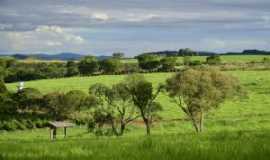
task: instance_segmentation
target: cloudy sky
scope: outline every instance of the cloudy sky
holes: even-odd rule
[[[244,49],[259,49],[270,50],[270,0],[113,0],[4,0],[0,0],[0,53],[37,53],[44,52],[48,53],[71,52],[76,52],[84,54],[109,55],[113,52],[123,52],[130,56],[138,54],[142,52],[164,50],[175,50],[181,48],[191,48],[196,50],[225,52],[223,51],[240,51]]]

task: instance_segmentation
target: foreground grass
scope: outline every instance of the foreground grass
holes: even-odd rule
[[[265,160],[269,159],[270,153],[270,136],[267,131],[261,132],[253,132],[249,131],[243,132],[237,131],[239,132],[222,132],[202,134],[198,135],[190,133],[191,134],[176,134],[172,135],[168,134],[162,135],[154,135],[150,137],[144,136],[129,136],[117,138],[115,137],[102,137],[98,138],[94,137],[90,138],[74,138],[62,139],[55,141],[32,139],[26,140],[0,141],[0,159],[19,159],[17,160],[26,159],[36,160],[43,159],[59,160],[62,159],[115,159],[119,160],[124,159],[144,160],[157,159],[166,159],[201,160],[226,160],[230,159],[237,160]]]

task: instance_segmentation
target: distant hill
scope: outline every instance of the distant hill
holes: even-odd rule
[[[33,55],[31,56],[37,58],[35,59],[48,60],[78,60],[83,57],[82,55],[74,53],[61,53],[59,54],[52,55],[46,54],[39,54]]]
[[[14,57],[16,59],[23,60],[31,58],[41,60],[64,60],[62,61],[71,60],[78,60],[82,58],[84,56],[76,53],[67,53],[51,54],[42,53],[38,54],[25,54],[15,53],[17,54],[13,54],[9,55],[5,54],[0,55],[2,57],[6,56],[10,57]]]
[[[63,52],[65,53],[53,54],[42,53],[36,54],[22,54],[18,53],[9,55],[7,54],[1,54],[0,57],[14,57],[14,58],[19,60],[23,60],[31,58],[31,59],[44,60],[60,60],[64,61],[73,60],[79,60],[85,56],[87,55],[83,55],[75,53]],[[99,60],[103,60],[106,59],[111,58],[111,56],[107,56],[101,55],[102,56],[97,56],[98,61]]]
[[[77,53],[65,52],[62,53],[56,54],[38,53],[40,54],[22,54],[18,53],[12,54],[1,54],[0,57],[13,57],[17,59],[22,60],[28,59],[30,58],[40,60],[60,60],[64,61],[73,60],[78,60],[87,55],[82,55]],[[195,55],[202,56],[209,56],[217,54],[222,55],[270,55],[270,51],[259,50],[253,49],[249,49],[251,50],[245,50],[241,52],[232,52],[222,53],[203,51],[194,51],[198,54]],[[162,56],[178,56],[180,55],[179,51],[167,50],[163,51],[159,51],[144,53],[142,54],[150,54]],[[112,57],[113,56],[108,56],[100,55],[102,56],[97,56],[98,61],[99,60],[102,60],[107,59]]]

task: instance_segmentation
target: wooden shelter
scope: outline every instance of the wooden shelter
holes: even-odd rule
[[[56,139],[57,132],[57,128],[64,128],[64,137],[68,136],[67,135],[67,128],[73,127],[75,125],[72,123],[59,121],[55,121],[53,122],[49,122],[50,130],[50,139],[52,140]]]

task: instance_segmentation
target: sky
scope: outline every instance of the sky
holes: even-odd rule
[[[165,50],[177,50],[181,48],[190,48],[200,51],[228,52],[233,51],[241,51],[245,49],[253,49],[270,50],[270,0],[0,0],[0,54],[23,53],[48,53],[53,54],[63,52],[74,52],[82,54],[103,55],[109,55],[115,52],[123,52],[128,56],[133,56],[145,52]]]

